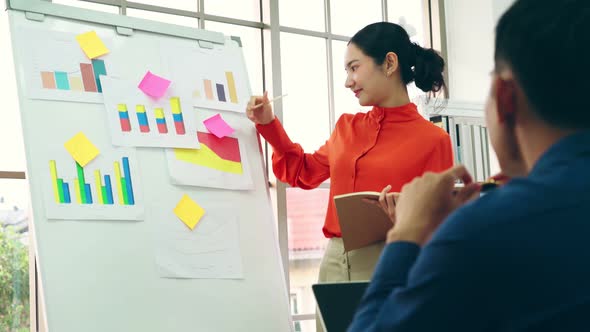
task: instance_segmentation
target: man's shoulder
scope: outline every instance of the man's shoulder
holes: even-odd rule
[[[525,180],[517,180],[482,196],[458,209],[448,216],[441,227],[438,233],[475,237],[479,234],[485,233],[487,237],[489,232],[498,231],[505,225],[513,221],[533,213],[535,208],[542,204],[544,197],[541,193],[537,192],[532,185]]]

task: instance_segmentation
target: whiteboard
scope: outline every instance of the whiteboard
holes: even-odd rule
[[[160,45],[179,45],[189,48],[199,45],[235,52],[239,45],[222,34],[32,0],[11,0],[8,11],[14,54],[33,212],[33,224],[49,331],[292,331],[286,282],[284,277],[260,146],[255,129],[242,113],[229,109],[223,111],[191,109],[184,116],[195,116],[200,121],[212,112],[219,112],[236,131],[232,136],[248,156],[243,162],[252,180],[247,191],[173,184],[168,170],[166,149],[154,147],[113,147],[105,107],[97,93],[89,97],[86,89],[66,101],[63,97],[54,98],[50,90],[41,95],[31,94],[31,77],[40,79],[40,68],[30,68],[29,51],[60,55],[56,48],[40,48],[26,36],[31,33],[43,37],[54,32],[62,37],[95,30],[112,52],[104,59],[107,75],[137,83],[148,69],[165,77],[167,64],[162,62]],[[128,173],[134,180],[133,218],[121,212],[120,218],[100,218],[100,213],[89,219],[66,216],[48,218],[46,207],[60,198],[47,194],[51,160],[55,159],[61,182],[77,183],[70,165],[59,162],[59,153],[51,154],[78,132],[83,132],[101,152],[106,169],[127,155],[132,170]],[[166,264],[188,264],[201,259],[187,256],[173,263],[165,257],[178,249],[174,240],[179,232],[183,234],[195,234],[195,238],[183,237],[184,243],[212,240],[208,234],[218,232],[215,242],[240,253],[226,262],[222,256],[208,256],[211,263],[222,262],[226,269],[195,279],[194,274],[166,271]],[[202,233],[190,233],[172,212],[183,195],[188,195],[207,211],[195,230],[204,225]],[[234,70],[245,70],[243,59]],[[66,75],[79,75],[73,67]],[[119,204],[132,204],[121,199]],[[79,61],[74,57],[63,61]],[[200,267],[191,265],[194,271]]]

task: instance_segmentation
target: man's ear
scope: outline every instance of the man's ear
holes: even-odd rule
[[[399,66],[399,62],[397,54],[393,52],[388,52],[385,57],[384,66],[385,73],[388,77],[390,76],[397,70]]]
[[[513,79],[509,78],[503,78],[498,75],[495,79],[495,95],[498,117],[498,122],[503,123],[513,124],[516,116],[517,106],[517,97],[516,85]]]

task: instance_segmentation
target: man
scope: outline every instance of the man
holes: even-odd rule
[[[464,168],[459,166],[440,174],[427,174],[404,187],[394,208],[393,194],[384,194],[383,207],[396,221],[387,238],[387,243],[371,282],[350,327],[351,331],[590,331],[590,148],[590,107],[585,97],[590,90],[590,5],[587,0],[518,0],[501,18],[496,29],[495,68],[485,114],[492,144],[498,156],[503,173],[513,178],[507,184],[475,200],[469,200],[479,189]],[[460,192],[452,192],[455,179],[461,179],[467,184]]]

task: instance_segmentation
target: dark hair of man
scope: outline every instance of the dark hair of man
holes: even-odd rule
[[[514,74],[516,80],[522,88],[535,113],[544,121],[553,126],[565,129],[590,129],[590,114],[586,99],[586,93],[590,93],[590,2],[586,0],[562,0],[558,1],[538,0],[517,0],[503,15],[496,26],[495,59],[497,72],[505,66],[509,67]]]

